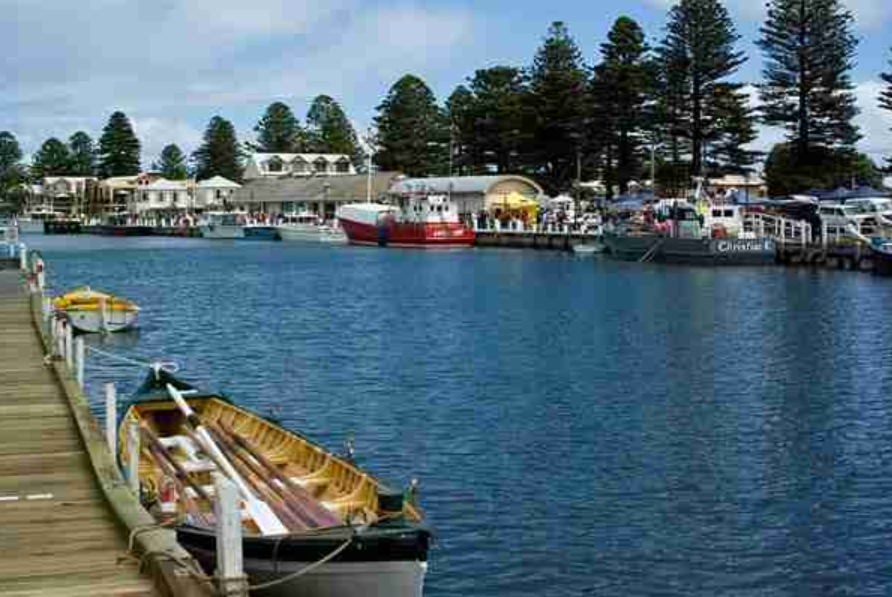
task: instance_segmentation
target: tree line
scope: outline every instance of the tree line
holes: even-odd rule
[[[857,48],[853,16],[840,0],[771,0],[756,44],[763,56],[761,80],[747,85],[735,78],[747,58],[739,48],[741,38],[722,0],[679,0],[668,12],[662,36],[652,43],[636,20],[623,16],[616,20],[592,63],[587,62],[565,23],[553,22],[527,67],[498,65],[476,71],[441,104],[425,81],[411,74],[399,78],[376,109],[372,142],[376,167],[413,176],[521,173],[537,179],[550,194],[570,190],[578,180],[602,179],[609,194],[627,192],[633,181],[654,177],[658,189],[665,192],[688,188],[692,177],[751,173],[762,159],[770,192],[778,195],[876,180],[877,169],[870,159],[855,150],[861,135],[853,120],[858,113],[851,75]],[[356,132],[336,100],[324,95],[314,99],[302,124],[284,102],[271,103],[255,127],[256,143],[240,144],[231,122],[217,115],[208,124],[200,147],[187,158],[175,144],[165,147],[155,168],[170,178],[223,176],[239,181],[246,151],[348,154],[359,168],[365,156]],[[139,172],[140,145],[125,114],[114,113],[96,144],[81,130],[65,143],[55,138],[46,141],[34,157],[30,174],[129,175]],[[10,132],[0,133],[0,186],[24,177],[20,149]],[[759,125],[783,128],[787,138],[765,156],[751,149]],[[892,72],[880,75],[886,84],[879,106],[892,112]]]

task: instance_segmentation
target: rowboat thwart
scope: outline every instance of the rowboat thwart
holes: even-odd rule
[[[124,331],[134,326],[137,322],[139,307],[131,301],[102,292],[94,290],[86,286],[76,288],[69,292],[54,299],[53,306],[56,311],[63,314],[74,328],[82,332],[91,333]]]
[[[252,585],[280,581],[262,594],[297,595],[304,597],[421,597],[430,538],[419,510],[403,492],[390,489],[346,459],[334,455],[309,440],[237,406],[217,393],[205,393],[162,370],[151,373],[126,410],[119,432],[119,454],[124,462],[128,449],[127,429],[131,422],[138,423],[140,440],[139,477],[143,502],[161,523],[174,521],[179,542],[211,572],[216,567],[213,473],[225,473],[241,489],[244,567]],[[323,559],[325,563],[298,574]]]

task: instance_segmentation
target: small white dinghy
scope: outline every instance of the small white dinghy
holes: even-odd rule
[[[603,253],[607,247],[601,242],[595,241],[586,243],[573,245],[572,248],[573,252],[577,255],[586,256]]]
[[[94,290],[88,287],[79,287],[53,300],[54,309],[63,314],[75,329],[82,332],[91,333],[111,333],[127,330],[135,325],[138,317],[139,307],[131,301]]]

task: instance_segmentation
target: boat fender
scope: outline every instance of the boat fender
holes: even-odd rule
[[[378,505],[380,513],[387,515],[393,515],[402,513],[404,502],[404,496],[403,492],[396,491],[381,484],[378,489]]]

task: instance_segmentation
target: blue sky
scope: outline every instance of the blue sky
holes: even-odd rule
[[[396,78],[408,72],[424,77],[441,101],[475,69],[500,64],[527,65],[552,21],[565,20],[590,64],[613,21],[622,14],[638,19],[654,43],[660,38],[670,0],[451,0],[79,0],[0,0],[0,129],[14,132],[30,154],[49,136],[65,138],[80,128],[97,137],[112,110],[122,109],[132,118],[144,147],[143,163],[147,166],[165,144],[173,141],[191,153],[210,117],[219,114],[234,122],[243,140],[252,137],[252,128],[270,101],[286,101],[302,119],[313,96],[323,93],[336,97],[360,129],[370,123],[375,108]],[[861,44],[855,78],[862,116],[858,119],[865,137],[861,148],[877,157],[892,153],[892,116],[875,109],[879,75],[892,55],[892,6],[883,7],[888,0],[843,0],[856,14]],[[726,0],[744,39],[740,46],[752,56],[739,75],[742,81],[758,82],[761,59],[752,44],[764,13],[763,0]],[[777,131],[765,130],[759,144],[765,146],[780,138]]]

